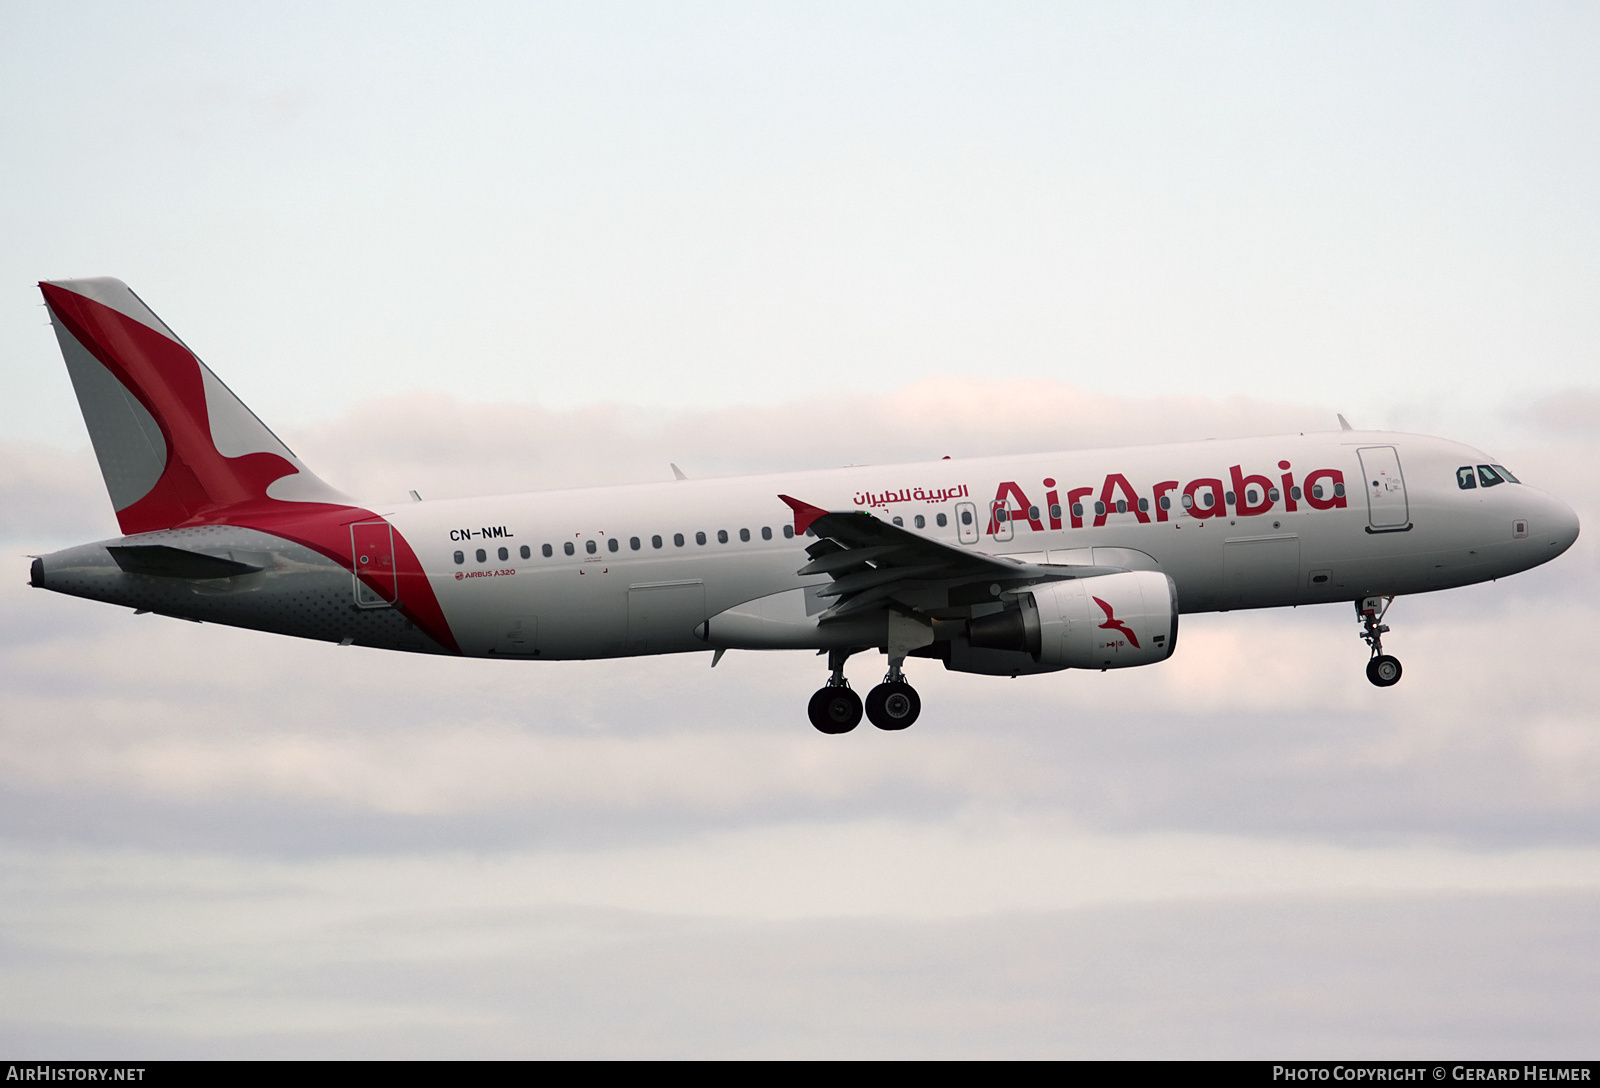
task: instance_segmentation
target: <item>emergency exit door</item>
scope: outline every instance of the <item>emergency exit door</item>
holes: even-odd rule
[[[977,521],[976,505],[968,501],[955,504],[955,512],[959,542],[963,544],[974,544],[978,542],[980,531]]]

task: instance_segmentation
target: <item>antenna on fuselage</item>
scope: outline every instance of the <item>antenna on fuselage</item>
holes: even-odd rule
[[[688,479],[685,473],[674,463],[668,463],[676,480],[683,481]]]
[[[1341,413],[1336,413],[1336,417],[1340,425],[1341,431],[1351,431],[1354,429],[1351,425]]]

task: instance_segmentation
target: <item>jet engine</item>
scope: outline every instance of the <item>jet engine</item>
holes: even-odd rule
[[[1129,572],[1042,584],[1014,594],[1017,607],[968,620],[966,641],[972,648],[1026,654],[1041,671],[1065,668],[1109,669],[1146,665],[1167,659],[1175,650],[1178,622],[1176,587],[1171,577],[1156,571]]]

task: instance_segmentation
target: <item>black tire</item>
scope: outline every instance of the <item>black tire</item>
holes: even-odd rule
[[[916,721],[920,713],[920,698],[909,684],[902,682],[890,682],[878,685],[868,695],[865,706],[866,715],[873,725],[884,730],[901,730],[907,728]]]
[[[808,714],[813,727],[826,734],[840,734],[849,732],[856,727],[862,716],[862,702],[853,690],[845,687],[823,687],[812,696],[808,706]]]
[[[1381,655],[1371,659],[1366,669],[1367,677],[1372,684],[1379,687],[1386,687],[1391,686],[1398,682],[1402,674],[1402,668],[1400,663],[1395,657],[1387,655]]]

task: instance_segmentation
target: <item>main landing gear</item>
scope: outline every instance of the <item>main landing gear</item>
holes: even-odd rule
[[[850,687],[843,674],[844,665],[852,650],[830,650],[828,659],[832,674],[827,684],[813,695],[808,706],[808,715],[814,727],[825,734],[842,734],[855,728],[863,714],[863,701]],[[892,660],[884,681],[869,692],[864,708],[867,718],[878,728],[892,731],[905,729],[915,722],[920,713],[920,699],[915,690],[904,680],[900,660]]]
[[[905,681],[899,667],[891,667],[882,682],[869,693],[866,702],[866,715],[877,728],[893,731],[906,729],[914,723],[920,713],[920,698],[914,689]]]
[[[1403,674],[1401,664],[1395,657],[1384,654],[1382,648],[1382,635],[1390,630],[1382,621],[1394,599],[1392,595],[1384,597],[1370,597],[1357,601],[1355,606],[1363,627],[1361,638],[1371,647],[1371,656],[1366,671],[1368,680],[1376,686],[1387,687],[1396,684]]]

